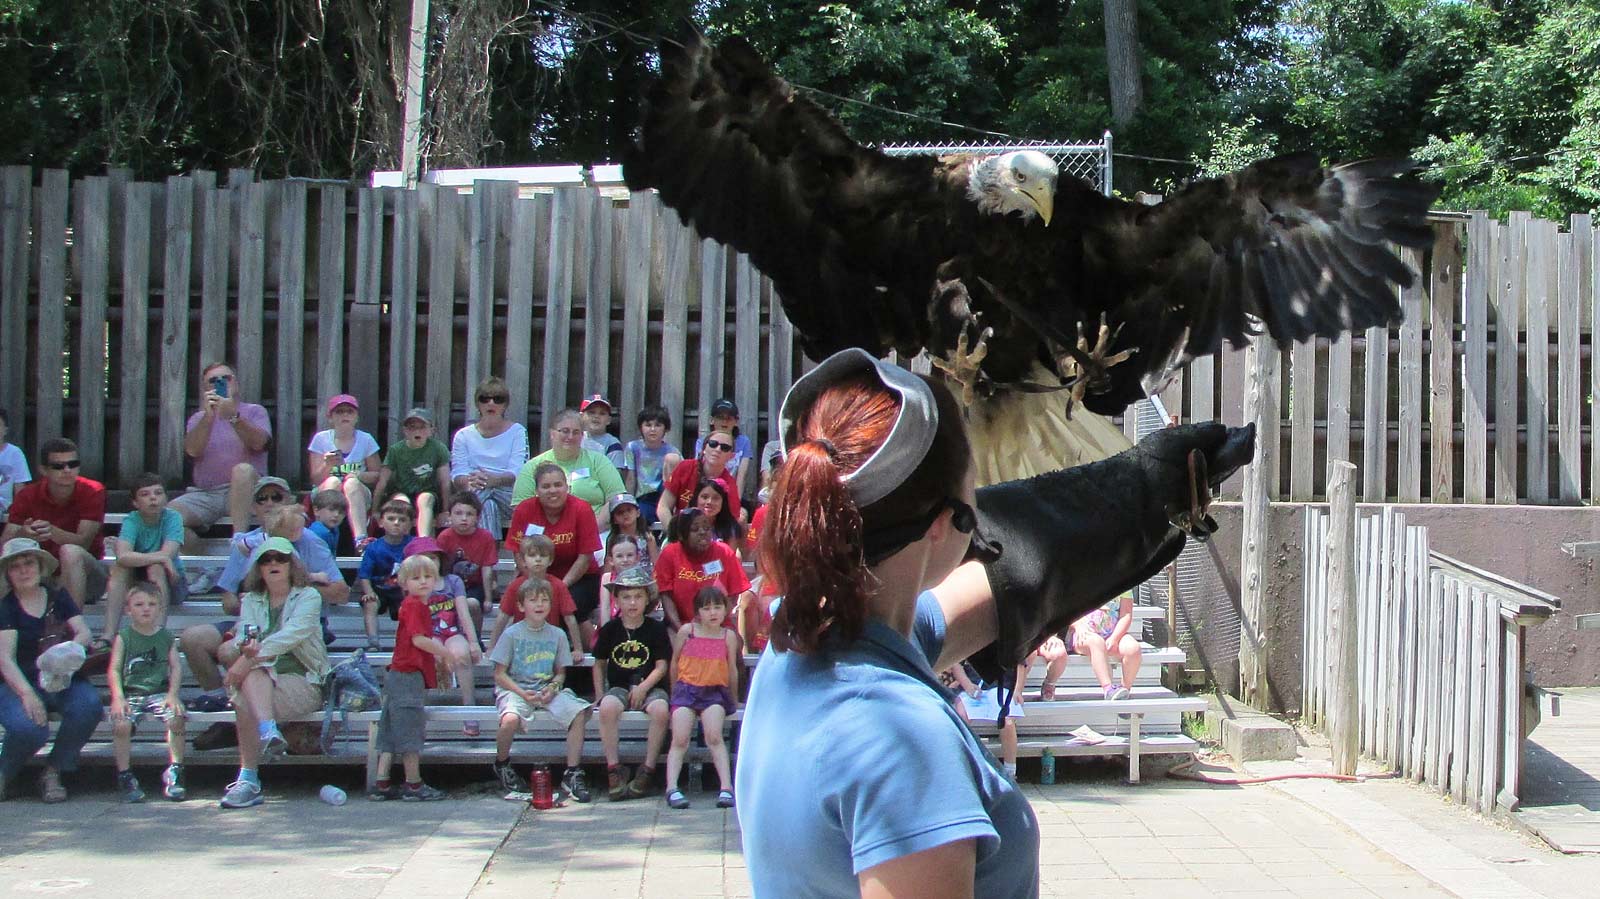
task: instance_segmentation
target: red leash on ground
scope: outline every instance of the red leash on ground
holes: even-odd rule
[[[1191,780],[1209,784],[1237,786],[1259,784],[1292,779],[1316,779],[1358,783],[1371,779],[1390,778],[1396,775],[1389,773],[1370,775],[1342,775],[1330,773],[1292,773],[1231,779],[1212,776],[1208,773],[1187,771],[1198,761],[1192,760],[1174,767],[1167,772],[1168,777]]]

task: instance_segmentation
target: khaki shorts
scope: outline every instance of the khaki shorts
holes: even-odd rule
[[[580,698],[570,689],[560,690],[547,706],[536,706],[517,694],[505,691],[497,691],[496,704],[499,716],[515,715],[523,720],[524,724],[530,723],[539,711],[546,711],[565,727],[569,727],[582,713],[590,707],[590,703]]]
[[[189,514],[186,518],[196,519],[200,529],[210,528],[229,514],[229,497],[230,485],[225,484],[216,487],[208,488],[191,487],[170,501],[169,506],[177,510],[182,514],[186,509]],[[258,525],[253,512],[249,516],[249,520],[242,525],[235,523],[236,531],[248,530]]]
[[[648,710],[651,705],[658,700],[664,703],[669,703],[669,696],[665,689],[658,687],[650,690],[647,694],[642,710]],[[614,686],[607,690],[605,696],[617,698],[625,711],[629,709],[629,688]]]
[[[273,704],[274,710],[274,717],[281,720],[305,716],[322,710],[324,703],[323,689],[300,675],[272,673],[274,684]]]

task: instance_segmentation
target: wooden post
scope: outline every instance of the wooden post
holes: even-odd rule
[[[422,116],[422,102],[430,10],[430,0],[412,0],[403,105],[402,160],[402,174],[406,188],[415,187],[419,179],[421,166],[420,147]]]
[[[1248,387],[1245,405],[1245,419],[1255,423],[1258,435],[1256,457],[1245,471],[1243,538],[1241,569],[1241,636],[1239,652],[1241,698],[1252,707],[1265,710],[1269,707],[1268,652],[1262,628],[1266,588],[1266,545],[1269,534],[1270,499],[1278,452],[1275,426],[1279,412],[1276,375],[1279,358],[1276,343],[1263,333],[1251,343],[1247,352]]]
[[[1356,520],[1354,485],[1355,465],[1340,461],[1330,465],[1328,487],[1331,518],[1327,543],[1328,613],[1326,624],[1329,650],[1326,684],[1329,694],[1327,713],[1334,774],[1355,774],[1359,748],[1358,710],[1357,595],[1357,575],[1355,569],[1355,542]],[[1320,622],[1306,621],[1305,627],[1321,626]]]

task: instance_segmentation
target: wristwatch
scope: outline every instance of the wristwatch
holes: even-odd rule
[[[235,413],[228,421],[229,424],[236,424],[240,421],[241,417],[241,413],[237,411]]]

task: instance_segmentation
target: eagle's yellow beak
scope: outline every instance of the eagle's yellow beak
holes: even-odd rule
[[[1038,184],[1019,189],[1032,202],[1045,226],[1049,227],[1053,212],[1053,186],[1048,184]]]

